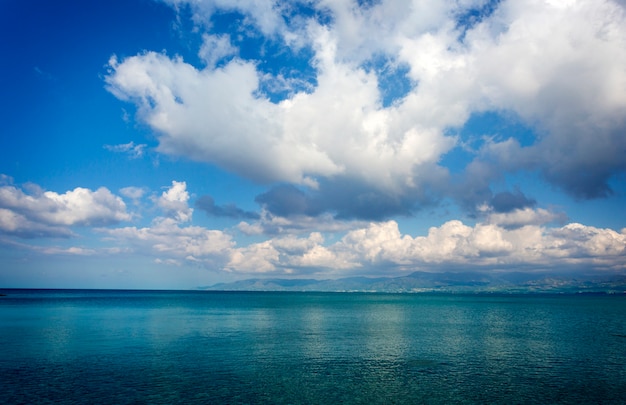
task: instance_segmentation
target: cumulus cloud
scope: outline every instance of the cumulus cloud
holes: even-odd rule
[[[532,207],[518,195],[491,196],[490,183],[507,172],[521,170],[537,171],[548,181],[579,198],[610,196],[609,181],[614,174],[626,171],[626,118],[626,23],[623,5],[612,1],[541,2],[536,0],[487,2],[481,0],[456,2],[417,1],[410,4],[385,1],[360,6],[351,1],[323,1],[311,3],[193,1],[169,1],[177,7],[189,7],[200,30],[206,30],[199,53],[207,65],[197,68],[179,58],[148,52],[120,60],[112,57],[106,81],[111,93],[138,106],[138,117],[157,133],[159,152],[208,162],[256,181],[301,184],[320,194],[306,201],[308,210],[331,210],[341,216],[380,219],[407,212],[445,196],[482,203],[492,196],[495,210]],[[312,51],[310,64],[316,75],[313,88],[287,93],[284,99],[272,102],[262,88],[281,87],[282,75],[265,71],[257,61],[241,59],[225,34],[211,32],[211,16],[219,11],[242,13],[244,25],[291,53],[306,47]],[[535,138],[526,146],[506,135],[486,143],[466,171],[475,175],[471,182],[451,183],[446,169],[438,165],[442,156],[463,142],[448,131],[463,126],[471,116],[488,111],[511,113],[533,130]],[[327,191],[341,189],[348,183],[362,189],[365,201],[371,195],[383,213],[377,218],[361,206],[345,207]],[[402,71],[409,86],[389,104],[379,85],[385,78],[385,66],[406,66]],[[310,7],[307,18],[298,12]],[[268,207],[279,203],[266,200]]]
[[[187,222],[191,220],[194,209],[188,206],[189,194],[186,189],[186,182],[181,182],[173,181],[172,186],[162,193],[160,197],[157,200],[157,204],[164,212],[166,216],[173,219],[178,222]]]
[[[184,182],[174,182],[155,203],[165,209],[166,216],[156,217],[148,227],[126,227],[101,230],[111,242],[133,248],[137,252],[158,256],[160,263],[199,264],[211,269],[245,274],[268,273],[300,275],[307,274],[330,275],[394,273],[419,270],[446,271],[450,269],[514,271],[527,268],[562,270],[586,269],[623,271],[626,267],[626,233],[574,223],[550,228],[549,223],[564,221],[563,214],[527,207],[501,212],[486,206],[484,221],[469,226],[458,220],[448,221],[438,227],[431,227],[425,236],[402,234],[396,221],[361,223],[352,220],[340,227],[341,222],[325,214],[317,217],[305,216],[274,216],[264,210],[258,221],[252,223],[242,222],[238,227],[241,232],[252,234],[273,234],[272,238],[239,247],[228,233],[197,226],[182,224],[191,220],[191,213],[186,210],[188,197]],[[328,234],[344,235],[337,239],[328,241],[322,233],[313,229],[322,229]],[[181,213],[190,216],[182,221]],[[325,230],[324,221],[330,226]]]
[[[272,245],[271,241],[265,241],[263,242],[254,244],[234,250],[228,263],[226,269],[230,271],[248,273],[260,273],[275,272],[277,268],[276,264],[279,262],[279,253]]]
[[[186,262],[200,263],[207,267],[221,269],[228,262],[235,244],[231,235],[219,230],[213,230],[202,227],[184,224],[191,222],[194,209],[188,206],[189,197],[186,182],[172,181],[171,185],[157,197],[153,199],[154,204],[162,210],[162,216],[155,217],[148,226],[140,227],[122,227],[107,229],[100,229],[99,232],[106,235],[106,240],[115,244],[129,247],[136,253],[156,256],[156,263],[181,265]],[[138,191],[131,187],[127,194],[136,195]],[[125,250],[119,252],[127,253]]]
[[[548,224],[564,221],[563,215],[540,208],[523,207],[503,212],[485,207],[484,220],[471,226],[455,219],[429,229],[425,235],[402,234],[396,221],[372,222],[340,221],[328,214],[313,216],[275,216],[264,210],[256,221],[239,223],[240,232],[257,235],[271,235],[269,239],[239,246],[230,233],[189,224],[194,211],[188,206],[189,196],[185,182],[173,181],[170,187],[151,201],[164,212],[145,226],[104,227],[130,218],[121,200],[105,189],[94,191],[79,188],[61,195],[30,186],[31,195],[11,185],[0,186],[0,228],[5,234],[23,237],[48,236],[72,236],[71,225],[94,226],[111,246],[98,248],[62,247],[31,248],[43,254],[90,256],[106,254],[143,254],[154,257],[162,264],[199,265],[212,270],[247,274],[260,273],[337,276],[349,274],[379,274],[417,270],[446,271],[452,268],[465,269],[489,269],[513,271],[524,268],[566,270],[586,269],[623,271],[626,267],[626,229],[620,232],[575,223],[554,227]],[[129,190],[131,196],[137,190]]]
[[[11,185],[0,186],[0,230],[5,233],[12,234],[23,237],[55,236],[64,237],[73,235],[70,226],[104,226],[130,220],[132,216],[126,210],[126,206],[120,197],[114,195],[107,189],[103,187],[94,191],[79,187],[61,194],[51,191],[44,191],[34,184],[28,187],[30,193]]]
[[[135,101],[139,106],[139,113],[146,122],[158,132],[160,143],[157,150],[169,154],[187,156],[196,160],[210,162],[250,178],[261,181],[285,180],[298,182],[303,180],[305,169],[328,174],[339,170],[322,152],[299,145],[295,140],[281,139],[279,121],[283,115],[282,109],[265,99],[259,99],[254,96],[259,80],[253,63],[234,59],[221,69],[200,71],[179,59],[170,59],[164,55],[151,52],[126,59],[122,64],[113,59],[111,63],[112,73],[107,79],[111,91],[119,97]]]
[[[540,169],[546,179],[578,197],[588,198],[605,196],[611,192],[607,182],[612,175],[625,169],[624,159],[626,122],[623,114],[626,108],[626,35],[624,7],[612,1],[540,2],[511,2],[502,2],[491,18],[483,21],[467,34],[466,40],[470,47],[477,84],[483,86],[490,105],[514,111],[527,122],[533,124],[541,135],[535,144],[525,148],[517,146],[501,165],[516,165],[528,169]]]
[[[335,248],[341,247],[340,251],[349,253],[364,266],[387,264],[408,269],[444,269],[454,267],[465,268],[487,268],[507,270],[531,266],[536,268],[566,269],[578,265],[585,265],[595,269],[622,270],[626,267],[626,234],[607,229],[601,229],[575,224],[570,224],[560,228],[546,228],[536,225],[527,225],[509,229],[493,224],[479,223],[472,227],[454,219],[438,227],[431,228],[426,236],[413,237],[401,234],[395,221],[372,224],[366,228],[349,232]]]
[[[373,223],[348,232],[338,242],[326,244],[322,235],[314,231],[300,238],[293,235],[280,237],[243,247],[232,249],[230,259],[226,266],[229,271],[294,273],[359,274],[423,270],[435,271],[488,269],[502,271],[513,271],[530,268],[539,269],[565,270],[586,269],[623,271],[626,267],[626,233],[576,224],[569,224],[562,227],[551,228],[538,224],[552,219],[551,215],[542,210],[532,214],[521,209],[515,218],[497,218],[502,222],[478,223],[472,227],[457,220],[449,221],[438,227],[431,227],[425,236],[402,235],[396,221]],[[515,227],[507,226],[514,221]]]
[[[383,109],[380,104],[376,76],[360,68],[336,62],[332,35],[324,28],[317,26],[315,46],[317,50],[315,61],[318,71],[317,86],[312,93],[299,92],[292,98],[276,104],[255,95],[259,85],[259,75],[253,63],[235,60],[216,70],[199,70],[179,59],[171,59],[161,54],[149,53],[129,58],[121,62],[111,59],[111,73],[107,79],[110,90],[119,97],[138,103],[141,118],[158,132],[160,151],[213,163],[244,176],[260,181],[282,181],[317,186],[316,178],[333,179],[352,179],[382,192],[402,193],[404,188],[415,188],[431,178],[430,171],[421,172],[418,168],[435,163],[440,155],[451,148],[455,142],[427,123],[415,123]]]
[[[25,216],[8,209],[0,208],[0,231],[6,234],[13,235],[24,238],[51,237],[72,237],[74,234],[69,228],[60,226],[50,225],[30,220]]]
[[[313,231],[308,237],[299,238],[294,236],[287,236],[249,245],[250,246],[234,249],[230,261],[226,266],[227,270],[247,273],[270,272],[275,272],[291,274],[304,272],[308,273],[325,272],[329,269],[347,269],[353,267],[355,263],[350,262],[323,245],[324,240],[321,234]]]
[[[230,236],[218,230],[211,230],[196,226],[181,226],[180,222],[173,218],[157,217],[152,222],[150,226],[144,227],[125,227],[101,230],[111,241],[133,247],[136,252],[153,255],[164,263],[168,260],[202,262],[209,266],[214,265],[218,268],[226,262],[230,254],[230,250],[235,245]]]

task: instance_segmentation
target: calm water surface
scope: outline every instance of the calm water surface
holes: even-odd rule
[[[115,291],[4,290],[0,301],[0,403],[168,403],[365,404],[534,403],[624,403],[626,399],[626,296],[440,295],[321,293],[149,292]]]

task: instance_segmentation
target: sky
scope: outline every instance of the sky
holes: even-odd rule
[[[559,276],[580,274],[626,275],[626,1],[588,0],[320,1],[222,0],[3,0],[0,4],[0,89],[0,286],[24,288],[116,288],[185,289],[248,278],[336,278],[356,276],[401,276],[415,271],[530,272]]]

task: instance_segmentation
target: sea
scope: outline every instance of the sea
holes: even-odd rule
[[[0,403],[19,404],[503,404],[626,404],[626,295],[402,294],[366,293],[64,290],[10,290],[0,291]]]

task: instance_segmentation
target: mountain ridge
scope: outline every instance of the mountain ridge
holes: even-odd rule
[[[550,275],[546,273],[526,273],[514,272],[510,273],[454,272],[434,273],[417,271],[404,276],[392,277],[369,277],[359,276],[334,279],[323,279],[253,278],[226,283],[221,283],[198,288],[202,290],[213,291],[285,291],[318,292],[382,292],[405,293],[436,292],[461,293],[535,293],[539,292],[552,293],[593,293],[626,294],[626,275],[620,274],[588,275],[583,274],[569,275]]]

